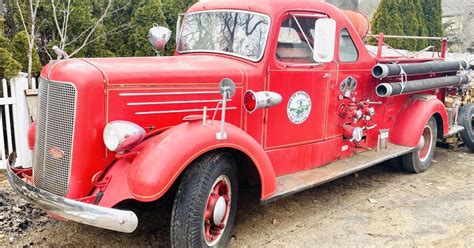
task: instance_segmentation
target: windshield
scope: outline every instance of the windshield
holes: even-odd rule
[[[255,61],[259,61],[262,57],[264,53],[270,22],[268,16],[249,12],[227,11],[208,11],[188,14],[183,22],[178,49],[181,52],[213,52],[230,54]]]

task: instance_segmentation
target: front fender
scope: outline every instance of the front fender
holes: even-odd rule
[[[434,96],[430,95],[418,95],[420,96],[415,96],[407,100],[407,102],[397,118],[397,120],[391,130],[389,139],[391,143],[405,146],[414,147],[418,145],[422,132],[430,118],[435,115],[440,115],[443,126],[442,129],[444,135],[448,133],[449,128],[447,111],[444,104]]]
[[[251,159],[259,173],[261,181],[261,199],[266,199],[272,195],[276,189],[276,177],[270,160],[260,144],[241,129],[231,124],[226,123],[225,130],[228,136],[227,140],[219,141],[216,138],[216,134],[219,130],[219,123],[209,124],[203,127],[201,122],[185,123],[174,127],[157,136],[150,138],[139,154],[133,161],[129,168],[127,181],[129,186],[130,191],[137,200],[149,202],[158,199],[164,195],[182,172],[189,165],[197,158],[207,152],[220,148],[231,148],[236,149],[244,153]]]

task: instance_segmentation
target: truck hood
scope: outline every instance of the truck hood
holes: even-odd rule
[[[244,71],[250,71],[256,68],[250,64],[233,59],[218,56],[196,55],[189,55],[187,56],[155,57],[125,58],[108,58],[86,59],[83,60],[101,71],[107,84],[111,86],[115,85],[130,84],[154,84],[167,83],[180,84],[184,83],[189,84],[217,83],[225,77],[237,79],[236,83],[243,83],[243,79]]]
[[[40,84],[40,111],[48,111],[45,116],[57,117],[59,125],[49,126],[45,132],[48,135],[60,132],[64,122],[74,126],[72,137],[69,142],[73,141],[72,156],[70,171],[69,185],[67,197],[75,199],[87,196],[93,187],[90,180],[97,172],[105,170],[115,159],[114,154],[106,150],[103,140],[103,130],[107,123],[116,120],[124,120],[133,122],[145,128],[148,135],[154,135],[183,122],[183,118],[192,115],[201,115],[206,106],[211,117],[216,112],[216,119],[220,119],[219,102],[222,98],[218,90],[219,82],[224,78],[231,78],[236,84],[235,96],[228,103],[226,121],[242,128],[242,105],[241,98],[251,75],[256,77],[260,71],[252,64],[244,61],[221,56],[187,55],[173,57],[123,58],[71,59],[51,63],[42,70],[42,77],[52,84]],[[71,101],[67,108],[58,106],[63,103],[63,94],[69,94]],[[63,88],[70,84],[69,91]],[[46,103],[56,108],[47,108]],[[48,95],[50,90],[56,95]]]

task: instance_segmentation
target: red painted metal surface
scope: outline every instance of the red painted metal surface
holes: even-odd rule
[[[226,1],[201,1],[189,9],[187,13],[217,9],[230,9],[259,12],[267,15],[272,19],[264,57],[259,62],[253,62],[228,55],[207,53],[178,54],[172,57],[81,59],[66,60],[45,67],[41,76],[50,80],[73,83],[77,90],[77,109],[74,134],[73,157],[69,187],[68,198],[90,200],[102,190],[104,194],[98,205],[110,207],[126,199],[133,199],[145,202],[154,201],[164,195],[187,166],[200,156],[212,150],[224,148],[237,150],[249,157],[258,171],[261,182],[261,200],[269,199],[276,190],[276,177],[319,167],[351,156],[362,149],[376,147],[380,129],[390,129],[390,142],[407,146],[416,146],[424,126],[429,118],[437,112],[445,125],[441,128],[447,133],[447,116],[443,103],[437,99],[423,100],[410,100],[410,95],[380,99],[375,93],[375,86],[381,82],[371,77],[371,69],[377,62],[393,62],[401,59],[371,56],[354,26],[341,10],[321,1],[298,0],[292,1],[277,0],[257,2],[248,0],[230,0]],[[335,61],[323,64],[294,65],[298,62],[280,62],[276,55],[280,27],[291,15],[324,14],[337,21],[337,31]],[[136,123],[147,131],[147,139],[128,154],[118,155],[107,150],[103,142],[102,133],[106,124],[115,120],[124,120]],[[215,135],[219,130],[220,111],[216,104],[222,98],[218,91],[218,84],[224,78],[230,78],[236,83],[236,94],[227,104],[226,124],[227,140],[218,141]],[[279,105],[266,109],[258,109],[252,113],[247,112],[243,106],[243,95],[247,90],[258,91],[272,91],[281,95],[283,99]],[[312,105],[311,111],[306,120],[297,125],[288,118],[289,101],[296,93],[301,91],[309,95]],[[353,62],[339,61],[340,32],[346,28],[358,52],[357,60]],[[356,144],[343,137],[344,125],[365,128],[363,140]],[[201,120],[183,124],[183,117],[202,114],[204,106],[208,109],[207,115],[212,117],[217,108],[216,120],[203,126]],[[350,77],[357,81],[357,86],[348,97],[342,97],[340,83]],[[367,114],[367,107],[373,107],[376,114],[369,119],[354,119],[355,115],[340,114],[343,109]],[[96,183],[105,178],[111,179],[99,188]],[[431,92],[441,99],[444,91]],[[404,58],[410,62],[419,62],[425,60]],[[92,180],[95,175],[102,175],[101,179]],[[381,103],[365,105],[367,101]]]
[[[360,37],[365,37],[368,33],[370,29],[370,23],[369,18],[365,15],[359,12],[356,12],[347,10],[343,10],[344,13],[351,22]]]
[[[35,139],[36,131],[36,124],[34,121],[30,126],[28,130],[28,147],[30,150],[34,150]]]
[[[264,199],[269,197],[276,189],[276,183],[274,170],[268,157],[261,145],[241,129],[227,122],[225,130],[228,136],[228,140],[217,141],[215,135],[220,129],[219,122],[208,123],[204,128],[200,122],[195,123],[185,123],[174,127],[157,136],[153,137],[146,141],[140,152],[131,164],[128,173],[128,183],[130,191],[137,200],[144,201],[152,201],[161,197],[169,188],[184,169],[198,157],[210,151],[221,148],[229,148],[237,150],[248,156],[256,167],[261,179],[262,187],[261,198]]]
[[[72,154],[72,163],[70,174],[69,190],[67,194],[67,198],[76,199],[88,196],[93,188],[91,181],[94,174],[107,168],[113,160],[113,158],[107,159],[106,150],[102,137],[102,133],[106,124],[105,117],[105,108],[106,96],[104,93],[104,81],[103,76],[99,70],[82,60],[76,59],[66,60],[45,67],[42,72],[42,77],[61,82],[69,82],[74,84],[77,92],[76,113],[74,132],[74,139]]]
[[[133,195],[130,192],[128,186],[127,177],[129,170],[130,166],[130,162],[126,159],[120,159],[115,162],[114,165],[110,167],[102,178],[110,177],[110,181],[107,186],[103,191],[103,196],[100,201],[100,205],[106,207],[112,207],[122,201],[129,199],[135,199]],[[101,190],[97,188],[90,194],[95,197]]]
[[[389,140],[393,143],[399,145],[414,147],[418,145],[421,136],[429,119],[434,115],[438,114],[443,123],[443,127],[438,127],[443,130],[443,134],[447,134],[449,129],[447,112],[443,103],[435,97],[426,99],[420,98],[416,98],[408,99],[404,107],[398,116],[390,134]]]

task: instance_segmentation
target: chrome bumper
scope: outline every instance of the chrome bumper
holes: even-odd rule
[[[72,200],[62,197],[60,197],[35,187],[22,180],[11,168],[12,162],[14,156],[10,155],[6,169],[8,180],[12,188],[25,199],[33,203],[47,212],[65,219],[70,220],[84,224],[120,232],[129,233],[133,232],[137,228],[138,220],[134,212],[130,211],[126,211],[103,207]]]

